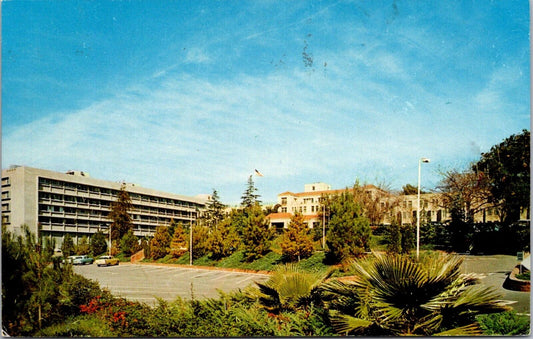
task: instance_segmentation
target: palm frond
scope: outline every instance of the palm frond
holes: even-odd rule
[[[477,285],[467,287],[462,294],[457,299],[453,305],[454,308],[460,308],[470,311],[468,312],[485,313],[500,312],[510,310],[510,307],[506,305],[504,301],[499,300],[500,294],[490,287],[485,287]]]
[[[434,334],[432,335],[437,336],[459,336],[463,337],[472,336],[478,336],[483,334],[483,333],[480,327],[475,323],[455,328]]]
[[[331,319],[331,323],[336,332],[340,334],[348,334],[354,332],[361,332],[365,329],[371,326],[373,323],[372,321],[354,317],[349,315],[338,313],[340,312],[332,312],[330,319]]]

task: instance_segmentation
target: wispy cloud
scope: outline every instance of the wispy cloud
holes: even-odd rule
[[[473,161],[484,150],[524,125],[528,109],[515,95],[524,91],[523,82],[529,71],[521,60],[509,58],[497,66],[476,60],[476,52],[481,49],[463,32],[456,32],[456,39],[441,35],[443,27],[433,33],[426,17],[415,25],[403,6],[354,11],[351,16],[332,12],[344,10],[349,4],[337,2],[309,9],[301,15],[294,7],[288,13],[271,10],[283,20],[281,25],[273,25],[269,17],[249,22],[244,15],[235,19],[244,27],[210,27],[209,33],[220,32],[215,38],[199,31],[177,48],[179,52],[150,67],[146,78],[115,84],[116,92],[83,107],[42,118],[3,132],[3,165],[20,164],[57,170],[80,169],[102,179],[131,181],[147,187],[189,195],[208,193],[215,187],[226,202],[238,202],[247,178],[257,167],[265,176],[257,180],[260,193],[270,202],[282,191],[303,189],[294,185],[312,181],[326,181],[334,187],[349,185],[357,178],[372,180],[384,178],[396,188],[416,181],[416,167],[419,156],[432,157],[432,164]],[[304,46],[315,62],[310,66],[301,61]],[[269,60],[282,57],[283,67],[272,65]],[[427,183],[439,181],[438,173],[432,171]],[[501,110],[513,112],[511,120]]]

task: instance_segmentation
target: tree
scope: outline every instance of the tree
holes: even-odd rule
[[[214,189],[210,200],[207,202],[206,207],[207,207],[204,216],[206,222],[206,226],[212,228],[216,228],[219,223],[224,219],[224,210],[226,206],[220,202],[220,197],[219,199],[218,192]]]
[[[344,192],[334,196],[330,196],[326,201],[326,210],[328,210],[330,215],[326,237],[326,244],[327,246],[326,255],[329,261],[337,263],[354,256],[358,256],[369,250],[369,242],[371,235],[369,220],[362,216],[362,205],[354,200],[354,196],[348,189]]]
[[[444,206],[450,209],[461,209],[460,213],[463,217],[463,221],[469,223],[473,222],[475,214],[490,206],[490,195],[488,182],[486,177],[477,173],[471,169],[464,171],[453,169],[441,174],[444,176],[437,188],[442,192]]]
[[[402,248],[401,244],[402,236],[400,226],[397,220],[393,219],[390,225],[385,228],[385,239],[387,243],[387,248],[386,246],[387,253],[397,253],[395,254],[401,253]]]
[[[261,201],[257,199],[261,196],[257,194],[256,195],[257,188],[255,188],[253,180],[252,175],[250,175],[247,184],[247,188],[243,194],[241,198],[242,199],[241,206],[248,208],[255,206],[257,204],[261,205]]]
[[[269,280],[264,283],[256,283],[258,289],[251,289],[249,293],[251,297],[257,299],[262,307],[272,314],[280,314],[280,312],[295,312],[299,310],[307,311],[311,306],[322,306],[322,302],[320,294],[320,285],[324,283],[331,275],[335,271],[331,270],[326,272],[318,271],[306,271],[299,268],[293,264],[287,264],[279,267],[274,273]]]
[[[72,238],[70,234],[68,233],[67,232],[64,236],[63,241],[61,248],[64,257],[65,256],[66,257],[74,254],[75,252],[75,246]]]
[[[208,243],[208,249],[211,253],[211,257],[216,260],[230,255],[237,250],[240,244],[240,238],[237,231],[233,226],[230,218],[226,218],[220,223],[216,229],[212,230],[209,236]]]
[[[92,235],[92,236],[90,240],[90,249],[92,253],[96,256],[105,253],[107,250],[107,245],[106,238],[105,234],[101,231],[99,231]]]
[[[412,184],[407,184],[403,186],[402,187],[402,194],[405,195],[413,195],[418,194],[418,190],[417,186],[411,185]]]
[[[481,155],[481,160],[473,166],[473,170],[482,178],[487,179],[492,198],[491,202],[500,205],[500,216],[502,222],[509,224],[520,219],[520,214],[522,209],[527,209],[529,213],[530,199],[530,131],[524,130],[519,135],[512,135],[499,144],[492,147],[490,151]]]
[[[255,205],[246,209],[245,217],[243,221],[243,233],[242,238],[245,257],[247,261],[252,261],[261,257],[270,251],[270,242],[274,235],[274,230],[270,229],[269,224],[262,211],[261,207],[257,203]]]
[[[111,232],[112,240],[120,240],[129,230],[133,230],[133,225],[131,217],[128,212],[133,209],[133,206],[129,194],[126,190],[125,184],[122,184],[120,189],[117,194],[117,200],[111,203],[110,208],[110,212],[108,217],[111,221]]]
[[[360,212],[360,216],[367,218],[371,225],[377,225],[383,222],[384,215],[392,210],[393,206],[397,203],[396,199],[386,199],[384,198],[390,195],[382,188],[371,185],[360,185],[357,180],[351,190],[352,197],[359,205],[361,209]]]
[[[85,255],[89,254],[91,250],[89,245],[87,236],[83,236],[76,247],[76,253],[79,255]]]
[[[2,230],[2,327],[12,336],[39,336],[36,331],[73,315],[77,315],[81,304],[87,303],[90,298],[102,294],[97,284],[73,273],[70,265],[61,266],[56,264],[58,259],[53,257],[51,251],[41,248],[40,243],[42,239],[36,238],[29,230],[27,226],[23,225],[23,235],[15,236],[4,228]],[[55,265],[50,265],[51,260]]]
[[[400,253],[404,254],[408,254],[415,246],[415,239],[416,241],[414,229],[413,231],[414,226],[409,224],[405,224],[400,226],[401,240],[401,251]]]
[[[150,258],[151,257],[150,246],[150,239],[146,236],[142,238],[140,245],[140,247],[144,250],[144,254],[146,258]]]
[[[136,252],[140,249],[139,242],[138,238],[134,234],[132,230],[129,230],[120,240],[120,248],[122,252],[123,253],[127,256],[130,256]]]
[[[308,227],[304,222],[303,214],[297,212],[291,219],[287,229],[284,231],[280,245],[284,258],[290,261],[301,260],[299,259],[309,257],[313,252],[313,240]]]
[[[402,195],[417,195],[418,193],[418,186],[413,185],[409,184],[405,184],[407,185],[402,186]],[[427,192],[421,189],[420,193],[423,194],[429,193]]]
[[[323,284],[321,288],[325,302],[330,311],[332,324],[338,333],[345,335],[354,334],[366,336],[383,336],[416,335],[427,336],[438,335],[458,336],[480,335],[481,331],[475,319],[476,315],[485,313],[500,312],[508,309],[493,289],[476,284],[479,279],[474,275],[461,275],[461,258],[449,255],[433,256],[422,256],[419,261],[408,256],[392,255],[383,256],[375,254],[375,258],[371,257],[354,263],[352,267],[358,279],[350,282],[346,281],[332,280]]]
[[[193,255],[193,259],[197,259],[205,255],[208,251],[208,247],[209,229],[207,226],[197,225],[192,226],[193,235],[192,240],[193,238],[192,251]],[[190,235],[189,238],[190,240]]]
[[[150,257],[153,259],[159,259],[165,257],[168,253],[171,239],[169,233],[168,235],[167,227],[163,226],[158,226],[154,235],[150,242]]]
[[[180,257],[189,250],[188,245],[187,237],[183,228],[182,223],[178,223],[176,227],[174,228],[174,232],[170,244],[170,253],[175,259]]]

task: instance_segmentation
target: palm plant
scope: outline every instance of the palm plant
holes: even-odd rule
[[[299,309],[306,310],[313,305],[318,306],[321,302],[319,286],[334,273],[332,270],[326,272],[320,271],[311,272],[300,269],[297,265],[292,264],[288,264],[279,267],[274,273],[269,280],[264,283],[257,283],[258,289],[251,290],[248,294],[252,297],[258,299],[261,306],[271,313],[278,314],[283,311],[288,311],[293,312]]]
[[[460,273],[461,258],[449,255],[440,255],[436,257],[423,257],[418,261],[403,255],[386,256],[375,254],[375,258],[367,258],[353,263],[356,279],[352,281],[330,280],[321,287],[326,304],[330,311],[332,325],[338,333],[346,334],[387,335],[470,335],[482,334],[473,316],[483,313],[499,312],[509,309],[491,288],[476,285],[479,280],[473,275],[464,275]]]

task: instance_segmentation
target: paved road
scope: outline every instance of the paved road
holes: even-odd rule
[[[192,295],[196,298],[203,298],[218,297],[218,290],[227,292],[251,285],[255,282],[266,281],[269,276],[265,274],[246,273],[192,268],[138,264],[121,263],[117,266],[99,267],[95,265],[74,266],[74,271],[90,279],[98,281],[101,287],[109,289],[113,295],[119,296],[153,305],[157,303],[157,297],[168,301],[172,301],[179,297],[190,299]]]
[[[513,309],[520,313],[530,314],[530,292],[521,292],[504,289],[502,286],[507,276],[518,263],[516,256],[502,255],[478,256],[469,256],[464,256],[464,261],[462,267],[462,271],[466,273],[478,273],[484,276],[481,280],[482,284],[493,287],[502,295],[502,299],[506,300],[515,301],[512,305]]]

